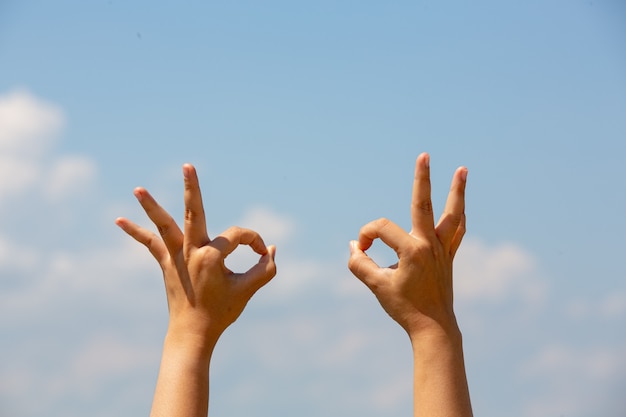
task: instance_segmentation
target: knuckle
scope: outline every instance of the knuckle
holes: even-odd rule
[[[377,227],[380,229],[384,229],[389,227],[391,223],[392,222],[388,219],[384,217],[380,217],[376,222]]]
[[[425,200],[418,201],[416,205],[418,209],[422,212],[426,214],[431,214],[433,213],[433,209],[432,202],[430,199],[423,199]]]
[[[216,248],[209,245],[202,248],[202,264],[204,268],[209,268],[213,266],[222,261],[224,257],[220,251],[220,250]]]
[[[461,224],[463,215],[461,214],[463,213],[450,213],[449,216],[451,219],[453,224],[458,226],[459,225]]]
[[[189,208],[185,208],[184,213],[184,220],[188,222],[191,222],[194,218],[195,217],[193,211]]]
[[[195,182],[190,178],[186,176],[185,175],[183,183],[184,185],[184,190],[189,191],[190,191],[197,187],[196,186]]]
[[[242,234],[243,230],[240,226],[232,226],[228,228],[226,232],[229,236],[230,235],[238,236]]]
[[[164,237],[167,235],[170,230],[170,226],[167,224],[161,224],[163,225],[158,225],[157,228],[160,235]]]
[[[185,207],[184,212],[184,220],[187,222],[195,222],[199,220],[202,221],[202,217],[204,216],[204,213],[201,207],[200,208],[194,207]]]
[[[422,242],[409,245],[404,249],[404,254],[411,259],[418,259],[423,257],[424,253],[430,251],[431,245],[429,242]]]
[[[156,234],[152,233],[146,238],[146,240],[142,243],[150,250],[154,249],[160,243],[160,239],[159,238]]]
[[[415,263],[420,263],[427,259],[437,258],[443,254],[441,245],[436,242],[429,239],[417,239],[412,243],[403,248],[403,255]]]
[[[463,219],[463,214],[461,213],[454,213],[448,212],[444,214],[442,225],[443,224],[445,224],[447,228],[451,228],[456,229],[462,227]]]

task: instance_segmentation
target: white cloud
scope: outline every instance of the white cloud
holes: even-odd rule
[[[10,154],[0,153],[0,198],[4,198],[8,195],[12,195],[24,190],[36,184],[40,177],[42,176],[39,164],[32,160],[21,156]]]
[[[626,293],[622,292],[616,292],[608,295],[601,301],[600,310],[601,315],[607,318],[615,318],[624,316],[626,312]]]
[[[0,153],[34,155],[38,154],[47,147],[51,138],[60,131],[64,124],[64,117],[63,112],[58,106],[44,101],[23,90],[18,90],[0,97]]]
[[[592,307],[591,303],[587,300],[581,298],[577,298],[569,301],[564,307],[564,312],[566,316],[572,319],[578,319],[582,318],[587,317],[592,313]]]
[[[59,158],[53,163],[43,185],[46,196],[51,199],[56,201],[71,194],[82,194],[89,185],[95,179],[96,169],[95,163],[89,158],[82,156],[64,156]]]
[[[311,289],[311,286],[316,284],[326,267],[321,261],[309,259],[294,258],[288,248],[288,243],[296,229],[295,221],[288,216],[277,213],[266,207],[255,206],[247,210],[237,224],[243,227],[249,228],[259,233],[267,244],[273,244],[277,246],[277,277],[263,289],[264,298],[271,302],[281,298],[293,297],[297,294]],[[242,272],[250,268],[254,263],[258,262],[259,256],[245,246],[241,246],[227,258],[226,263],[229,268],[237,272]]]
[[[580,297],[573,299],[566,303],[563,309],[565,316],[573,320],[586,319],[594,319],[613,320],[623,318],[626,314],[626,293],[620,290],[616,290],[599,298],[593,299],[590,297]]]
[[[166,305],[159,268],[145,248],[128,238],[123,237],[113,244],[88,246],[82,250],[68,251],[37,247],[37,241],[28,247],[21,247],[7,238],[0,239],[0,266],[5,274],[9,267],[15,273],[17,285],[7,285],[6,279],[0,280],[0,327],[7,338],[0,348],[0,355],[13,359],[0,366],[0,401],[20,415],[31,416],[46,414],[75,415],[69,410],[82,404],[100,400],[106,391],[141,391],[141,399],[133,398],[123,399],[131,403],[149,403],[161,348],[161,331],[166,323]],[[34,394],[38,397],[38,403],[29,402]]]
[[[43,100],[24,90],[18,90],[0,96],[0,197],[14,195],[37,186],[48,198],[57,199],[67,196],[68,192],[79,187],[86,187],[95,177],[95,165],[89,158],[81,156],[62,156],[57,158],[53,155],[55,140],[65,125],[65,117],[63,111],[58,106]]]
[[[528,303],[539,303],[546,295],[547,289],[545,283],[538,278],[538,271],[535,259],[529,252],[517,245],[510,243],[502,243],[491,247],[476,239],[465,239],[455,259],[455,297],[463,302],[482,301],[501,302],[511,297],[521,297]]]
[[[32,317],[44,309],[53,314],[56,307],[82,299],[102,300],[105,296],[111,299],[123,300],[133,296],[130,291],[145,283],[145,277],[154,275],[154,287],[160,288],[161,284],[158,278],[159,268],[144,248],[129,238],[118,245],[107,248],[100,247],[88,248],[84,251],[75,253],[60,251],[49,252],[46,248],[22,248],[6,239],[0,239],[0,266],[7,267],[12,265],[19,267],[20,283],[16,288],[5,288],[0,293],[0,323],[14,320],[14,317]],[[140,293],[137,297],[137,304],[145,299]]]
[[[548,415],[566,415],[570,416],[603,415],[617,416],[617,414],[610,414],[622,399],[613,397],[619,391],[618,387],[626,381],[626,357],[623,352],[626,346],[618,347],[597,346],[589,347],[576,347],[557,344],[553,344],[545,347],[526,363],[522,364],[520,370],[521,376],[545,388],[543,394],[531,400],[527,406],[526,415],[533,417],[542,417]]]
[[[309,259],[297,259],[289,256],[281,258],[277,251],[277,275],[264,291],[267,295],[268,299],[290,298],[309,291],[321,281],[325,286],[328,282],[321,277],[329,274],[324,274],[323,270],[328,270],[320,261]]]
[[[383,413],[388,410],[399,408],[404,403],[408,403],[412,396],[413,391],[412,382],[406,375],[401,375],[390,381],[387,381],[372,393],[372,403]]]
[[[471,366],[482,369],[495,357],[509,357],[511,366],[518,369],[520,379],[514,378],[513,383],[522,381],[526,390],[520,392],[519,401],[524,415],[532,417],[603,415],[617,417],[624,414],[612,412],[621,407],[614,395],[626,382],[626,357],[623,352],[625,347],[605,340],[590,341],[570,340],[589,330],[589,322],[579,319],[595,319],[610,325],[625,316],[626,298],[624,292],[616,291],[595,299],[587,295],[567,302],[559,298],[559,294],[548,293],[547,282],[535,257],[524,248],[512,243],[489,245],[475,239],[467,239],[462,246],[455,265],[455,297],[460,302],[459,317],[471,343],[467,358],[470,362],[479,360]],[[551,307],[562,308],[568,317],[576,320],[576,335],[567,336]],[[546,345],[545,330],[556,325],[552,338],[557,340]],[[527,349],[537,349],[538,353],[529,355]],[[502,353],[501,349],[508,349],[512,352]],[[508,378],[512,375],[498,375]],[[549,295],[550,306],[546,303]]]
[[[295,223],[290,217],[276,213],[268,208],[259,206],[248,209],[239,223],[239,225],[257,231],[263,238],[266,244],[279,244],[288,241],[295,231]]]
[[[0,236],[0,268],[16,268],[21,270],[32,271],[32,270],[38,262],[40,258],[40,254],[35,249],[14,243],[7,238]]]
[[[94,389],[100,379],[135,371],[154,364],[160,358],[160,346],[139,346],[131,341],[121,338],[118,334],[102,332],[97,334],[86,342],[78,354],[72,358],[72,363],[67,367],[68,376],[76,381],[73,388],[77,388],[80,381],[83,389]]]

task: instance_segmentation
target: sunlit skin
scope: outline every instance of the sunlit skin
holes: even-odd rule
[[[371,222],[362,227],[357,241],[350,242],[349,268],[374,294],[385,311],[406,330],[411,342],[414,359],[414,417],[470,417],[472,413],[464,363],[461,332],[458,327],[453,308],[452,267],[454,256],[460,245],[465,231],[465,188],[468,170],[462,166],[455,171],[443,214],[435,226],[431,200],[430,169],[430,156],[424,152],[417,158],[413,185],[411,209],[412,229],[407,232],[394,223],[383,218]],[[376,239],[380,239],[397,253],[398,263],[389,267],[379,267],[365,252]]]
[[[253,295],[276,275],[275,246],[266,246],[259,234],[249,229],[233,227],[212,238],[208,236],[204,210],[196,170],[191,164],[183,165],[185,214],[183,230],[144,188],[136,188],[134,194],[150,219],[158,229],[158,235],[124,218],[115,221],[126,233],[148,248],[162,269],[169,308],[169,321],[151,413],[152,417],[195,417],[208,415],[209,385],[209,368],[213,350],[222,333],[238,318]],[[429,155],[423,154],[417,158],[411,210],[412,228],[408,233],[384,218],[367,224],[360,231],[358,240],[350,243],[349,268],[374,294],[386,312],[408,332],[414,355],[414,415],[424,417],[452,416],[467,417],[472,415],[464,366],[461,335],[454,315],[452,295],[452,261],[465,232],[464,197],[467,169],[462,167],[455,172],[444,213],[435,227],[430,196]],[[240,245],[247,245],[259,255],[259,261],[245,273],[234,273],[225,266],[224,259]],[[381,268],[364,252],[379,238],[397,253],[399,262],[391,267]]]
[[[161,267],[163,273],[169,310],[169,321],[151,413],[152,417],[177,417],[206,416],[208,412],[209,380],[209,366],[214,347],[224,330],[238,318],[253,294],[273,278],[276,272],[275,246],[266,246],[259,234],[251,230],[233,226],[213,239],[208,236],[202,199],[196,172],[192,165],[183,165],[185,215],[183,231],[174,220],[144,188],[135,189],[134,194],[150,219],[160,231],[158,235],[124,218],[118,218],[115,223],[137,241],[146,246]],[[259,261],[245,273],[234,273],[225,266],[224,259],[240,245],[249,245],[260,257]]]

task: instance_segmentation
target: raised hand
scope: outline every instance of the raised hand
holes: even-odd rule
[[[465,232],[465,201],[464,196],[468,169],[459,167],[454,174],[450,190],[443,214],[435,227],[431,198],[429,155],[424,153],[417,157],[413,187],[411,209],[412,228],[408,233],[394,223],[384,218],[372,221],[361,228],[358,240],[350,243],[351,252],[348,265],[351,271],[371,290],[387,313],[405,329],[411,340],[414,363],[414,416],[427,417],[468,417],[472,415],[471,405],[465,372],[461,335],[453,309],[452,262]],[[379,267],[365,252],[376,239],[380,239],[397,253],[398,263],[389,267]]]
[[[465,231],[464,193],[468,169],[461,167],[455,172],[444,212],[436,227],[434,223],[430,184],[429,155],[424,153],[419,156],[416,162],[411,208],[412,230],[408,232],[389,220],[382,218],[366,224],[360,231],[358,241],[352,241],[349,268],[376,296],[384,309],[410,334],[435,327],[447,328],[456,325],[452,305],[452,262]],[[398,257],[398,263],[387,268],[378,266],[365,252],[377,237],[394,250]]]
[[[267,247],[260,236],[254,231],[234,226],[212,239],[208,236],[202,199],[196,172],[192,165],[183,165],[185,215],[183,232],[171,217],[144,188],[136,188],[134,194],[150,219],[158,229],[158,235],[124,218],[116,218],[116,224],[137,241],[146,246],[157,261],[163,272],[170,316],[156,391],[151,416],[186,417],[208,415],[208,371],[211,357],[215,344],[225,329],[237,319],[254,293],[274,277],[276,271],[274,246]],[[260,257],[259,261],[245,273],[235,273],[226,267],[223,260],[240,245],[249,245]]]
[[[185,190],[184,195],[185,207],[184,234],[174,220],[154,199],[144,188],[137,188],[134,193],[150,219],[158,229],[160,236],[123,218],[119,218],[115,221],[122,229],[136,240],[146,246],[155,258],[163,271],[170,314],[170,323],[201,335],[210,332],[219,334],[240,315],[251,296],[275,275],[274,246],[266,247],[261,237],[254,231],[238,227],[232,227],[213,239],[208,237],[202,200],[196,171],[192,165],[183,165]],[[259,262],[244,274],[233,273],[224,264],[225,258],[241,244],[248,245],[261,256]]]

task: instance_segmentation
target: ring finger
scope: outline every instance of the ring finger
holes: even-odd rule
[[[133,191],[140,204],[150,219],[156,226],[170,254],[174,256],[181,249],[183,242],[183,235],[180,229],[177,225],[174,220],[156,201],[144,188],[138,187]]]

